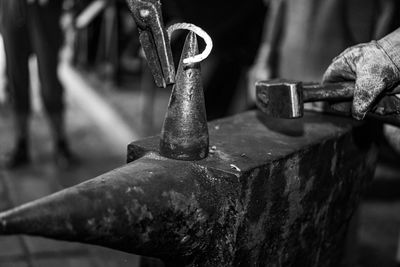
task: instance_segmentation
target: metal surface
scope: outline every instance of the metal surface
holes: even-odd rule
[[[158,155],[158,137],[152,137],[129,145],[129,164],[93,179],[36,201],[0,214],[0,234],[27,234],[100,245],[132,253],[161,258],[170,266],[338,266],[344,243],[347,225],[355,209],[366,182],[372,177],[376,158],[375,150],[369,139],[365,139],[367,131],[361,123],[346,119],[315,114],[308,114],[300,120],[271,120],[256,112],[248,112],[210,123],[210,136],[211,150],[208,158],[193,162],[172,160]]]
[[[261,81],[256,83],[256,103],[259,108],[266,114],[273,117],[282,118],[298,118],[303,116],[303,92],[301,86],[303,85],[299,82],[288,80],[273,80],[271,81]]]
[[[181,160],[199,160],[205,158],[208,154],[209,137],[205,107],[203,88],[201,78],[201,74],[200,63],[185,65],[182,61],[186,58],[191,57],[198,54],[198,47],[196,33],[190,32],[187,36],[177,72],[176,83],[173,87],[167,111],[162,130],[160,144],[160,151],[161,155],[169,158]]]
[[[161,9],[161,4],[159,0],[126,0],[139,30],[139,39],[144,51],[148,63],[156,84],[159,87],[164,87],[175,82],[175,71],[170,44],[167,33],[164,27]]]
[[[298,118],[303,116],[304,109],[303,102],[326,101],[331,103],[348,101],[352,101],[354,90],[354,82],[346,82],[329,84],[309,83],[304,83],[297,81],[278,79],[279,80],[261,81],[256,83],[256,105],[267,115],[279,118]],[[399,85],[377,101],[371,112],[367,113],[367,118],[371,118],[377,120],[395,125],[400,126],[400,100],[394,95],[400,92]],[[379,109],[383,110],[380,113]]]

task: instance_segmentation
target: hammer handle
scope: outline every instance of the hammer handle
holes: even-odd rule
[[[354,82],[343,82],[341,83],[322,84],[318,83],[303,83],[303,102],[323,101],[342,102],[351,101],[353,97],[355,86]],[[367,115],[367,118],[378,120],[382,122],[391,124],[400,127],[400,114],[380,115],[369,112]],[[385,94],[387,95],[382,97],[384,98],[390,95],[400,94],[400,85],[399,85]]]
[[[350,82],[345,82],[341,83],[322,84],[318,83],[303,83],[303,102],[328,101],[351,101],[353,97],[354,91],[354,83]]]
[[[331,83],[327,84],[313,83],[303,83],[303,101],[306,102],[325,101],[342,102],[347,101],[351,101],[353,97],[355,86],[354,82],[342,82],[338,83]],[[388,95],[399,94],[400,92],[400,86],[397,86],[396,88],[387,93]]]

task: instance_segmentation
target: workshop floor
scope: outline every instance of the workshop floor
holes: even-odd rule
[[[67,90],[68,114],[67,112],[68,133],[73,151],[80,157],[80,165],[67,170],[60,170],[53,164],[52,153],[52,145],[46,120],[40,109],[40,103],[35,103],[35,111],[31,124],[31,152],[33,160],[33,165],[16,171],[0,170],[0,211],[49,194],[62,188],[71,186],[125,163],[126,143],[150,133],[157,133],[160,126],[167,103],[169,94],[168,90],[157,90],[156,95],[154,125],[151,129],[145,128],[142,122],[142,104],[143,97],[138,89],[138,82],[133,80],[128,88],[121,90],[114,90],[110,84],[90,78],[90,75],[81,75],[68,68],[60,70]],[[375,181],[367,200],[363,201],[360,210],[358,237],[360,244],[352,249],[359,266],[396,266],[395,259],[398,239],[400,231],[400,175],[384,167],[379,169],[379,179]],[[38,267],[57,266],[108,267],[139,266],[139,257],[98,247],[22,236],[0,237],[0,267]],[[11,112],[8,104],[0,104],[0,157],[12,148],[13,133]]]

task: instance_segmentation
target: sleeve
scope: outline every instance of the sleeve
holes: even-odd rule
[[[398,28],[398,29],[381,39],[377,41],[379,45],[389,57],[397,68],[400,70],[400,28]]]

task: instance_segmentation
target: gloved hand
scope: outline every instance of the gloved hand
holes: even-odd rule
[[[326,71],[323,77],[323,82],[326,83],[348,81],[355,81],[355,88],[354,97],[352,105],[352,115],[357,119],[363,119],[366,114],[372,107],[376,99],[383,91],[393,89],[394,86],[400,82],[400,29],[399,29],[378,41],[356,45],[347,49],[337,57],[333,61]],[[383,115],[391,112],[395,109],[400,109],[400,107],[388,107],[384,102],[383,106],[379,107],[378,112]],[[400,101],[395,100],[400,104]]]

